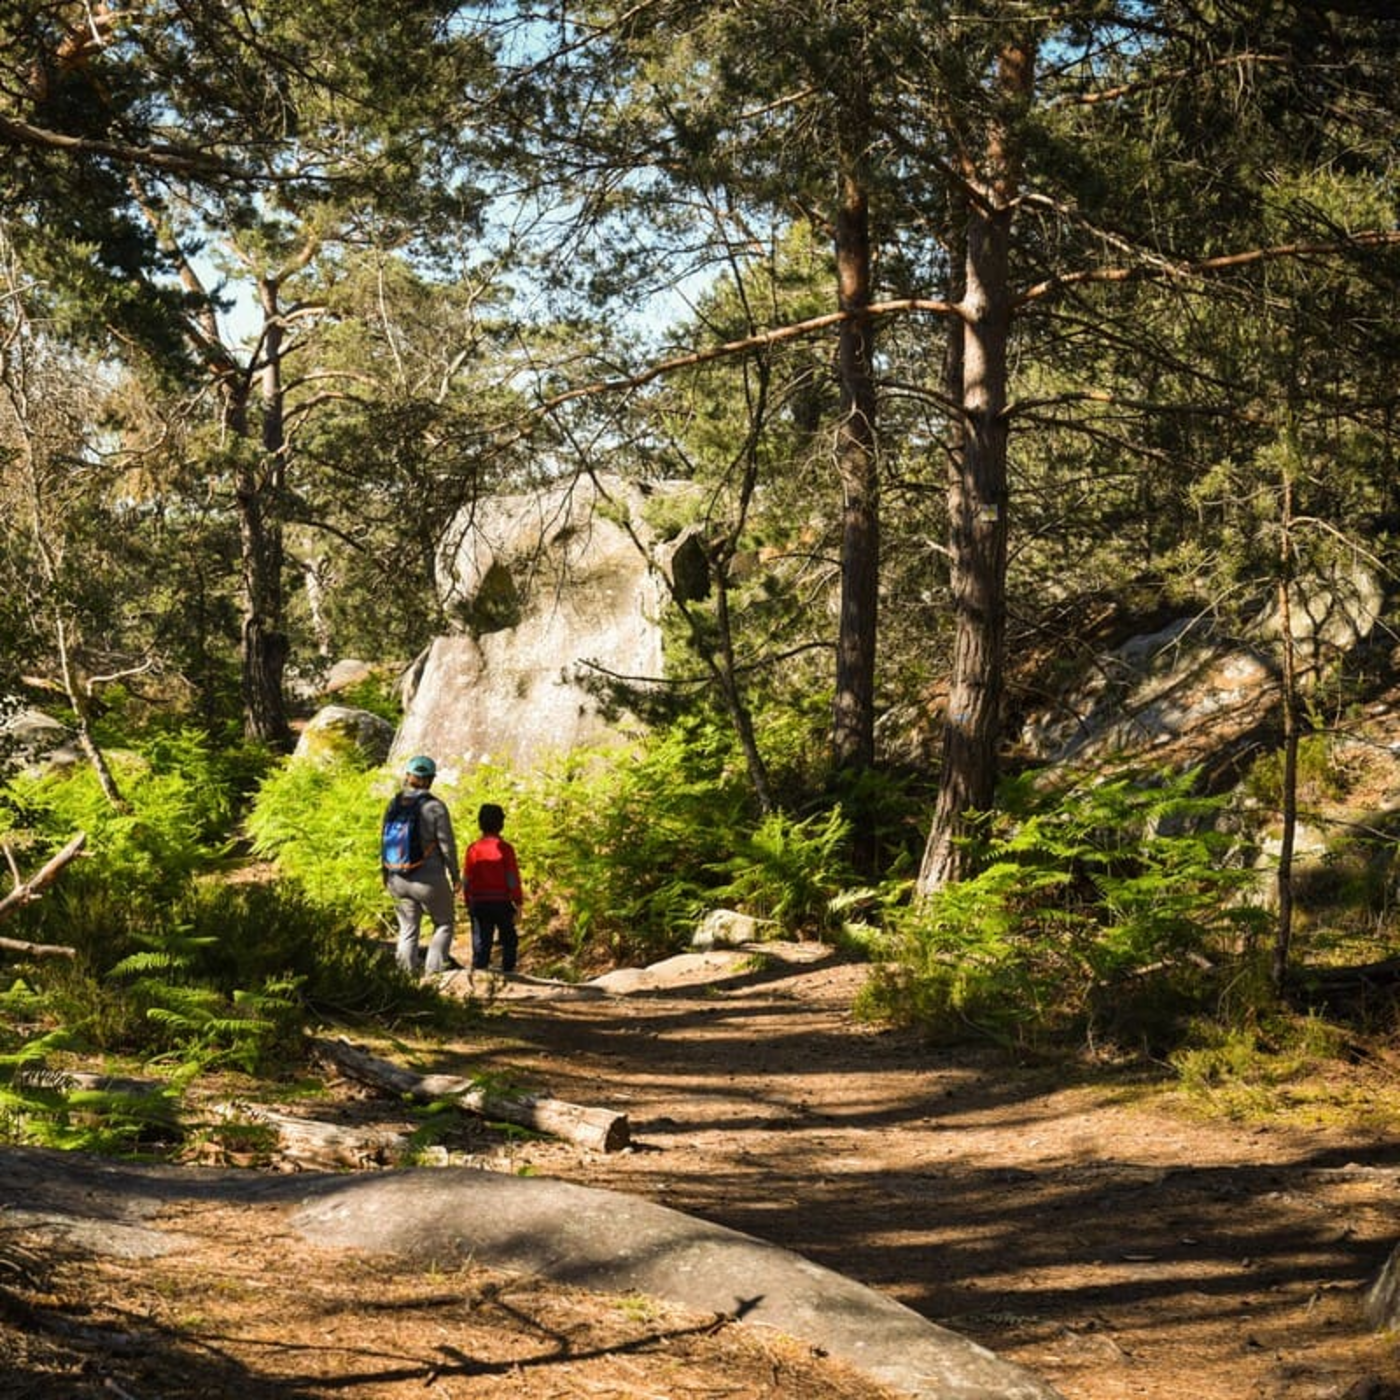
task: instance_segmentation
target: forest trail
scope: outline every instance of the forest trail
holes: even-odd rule
[[[1265,1127],[1202,1119],[1138,1082],[1075,1084],[1046,1067],[1019,1068],[980,1048],[931,1048],[910,1035],[861,1023],[850,1008],[868,968],[791,949],[770,952],[768,967],[737,980],[603,998],[540,999],[537,987],[509,988],[491,1003],[486,1060],[559,1097],[628,1112],[635,1146],[623,1154],[585,1153],[557,1141],[505,1142],[493,1164],[636,1194],[782,1245],[871,1286],[1045,1377],[1070,1400],[1330,1400],[1400,1396],[1400,1366],[1394,1342],[1368,1334],[1360,1317],[1362,1295],[1395,1241],[1400,1145],[1386,1136],[1313,1127]]]
[[[449,1162],[630,1193],[781,1245],[880,1291],[1037,1374],[1069,1400],[1400,1400],[1397,1343],[1364,1329],[1361,1298],[1395,1241],[1400,1147],[1384,1129],[1342,1131],[1321,1122],[1266,1128],[1192,1116],[1160,1086],[1122,1071],[1073,1082],[1067,1070],[1017,1065],[977,1046],[937,1047],[857,1020],[851,1006],[869,970],[809,946],[777,945],[727,979],[691,956],[684,986],[651,970],[611,974],[631,995],[597,995],[522,979],[500,986],[469,1035],[408,1041],[405,1029],[380,1049],[423,1070],[476,1077],[628,1112],[634,1145],[611,1154],[523,1134],[460,1112],[412,1113],[403,1100],[334,1076],[284,1092],[281,1106],[356,1131],[434,1129]],[[650,1298],[592,1293],[476,1260],[415,1262],[404,1254],[307,1242],[293,1211],[323,1188],[355,1196],[375,1175],[228,1170],[133,1166],[145,1185],[124,1186],[126,1168],[94,1157],[12,1150],[0,1250],[0,1400],[201,1400],[229,1394],[244,1400],[412,1400],[640,1400],[890,1400],[891,1392],[808,1344]],[[460,1178],[426,1169],[413,1176],[430,1194],[438,1179],[469,1240],[473,1197]],[[466,973],[443,979],[449,995],[466,992]],[[1370,1068],[1340,1087],[1354,1096]]]

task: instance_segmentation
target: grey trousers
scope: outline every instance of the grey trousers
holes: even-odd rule
[[[393,898],[399,934],[396,950],[396,961],[409,975],[433,974],[444,970],[453,940],[455,919],[455,899],[453,887],[446,879],[423,881],[409,879],[399,875],[390,875],[386,885]],[[430,920],[433,930],[421,968],[419,964],[419,945],[421,922],[424,916]]]

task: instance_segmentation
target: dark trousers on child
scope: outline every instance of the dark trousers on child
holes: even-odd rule
[[[484,970],[489,967],[495,937],[499,935],[501,954],[501,970],[507,974],[515,971],[518,943],[514,907],[509,901],[472,901],[470,908],[473,970]]]

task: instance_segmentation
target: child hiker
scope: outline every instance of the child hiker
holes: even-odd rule
[[[517,934],[515,918],[524,896],[514,847],[501,836],[505,821],[504,809],[494,803],[485,803],[479,808],[478,823],[482,836],[467,848],[462,870],[461,892],[470,914],[473,970],[489,969],[495,936],[499,934],[502,973],[514,973],[517,956]]]

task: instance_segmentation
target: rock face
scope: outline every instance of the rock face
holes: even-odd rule
[[[60,722],[41,712],[30,708],[11,709],[8,705],[0,706],[0,769],[6,772],[23,770],[35,776],[46,772],[70,767],[82,761],[82,756],[68,729]]]
[[[1026,751],[1047,762],[1096,761],[1118,754],[1158,755],[1165,766],[1179,745],[1199,752],[1228,750],[1266,720],[1278,704],[1280,619],[1272,608],[1244,638],[1224,638],[1199,618],[1183,618],[1157,632],[1136,637],[1096,658],[1085,679],[1060,697],[1056,709],[1038,714],[1022,731]],[[1297,584],[1291,598],[1290,621],[1300,682],[1304,688],[1332,663],[1371,635],[1385,602],[1382,589],[1373,577],[1359,567]]]
[[[663,574],[666,547],[644,519],[649,493],[606,477],[601,490],[586,478],[535,493],[488,502],[458,524],[457,543],[439,562],[439,585],[447,610],[461,622],[463,632],[434,640],[406,703],[404,718],[392,747],[395,758],[422,751],[450,764],[495,761],[528,768],[550,753],[621,739],[626,718],[608,713],[597,684],[611,677],[644,684],[661,678],[663,661],[659,620],[668,592]]]

